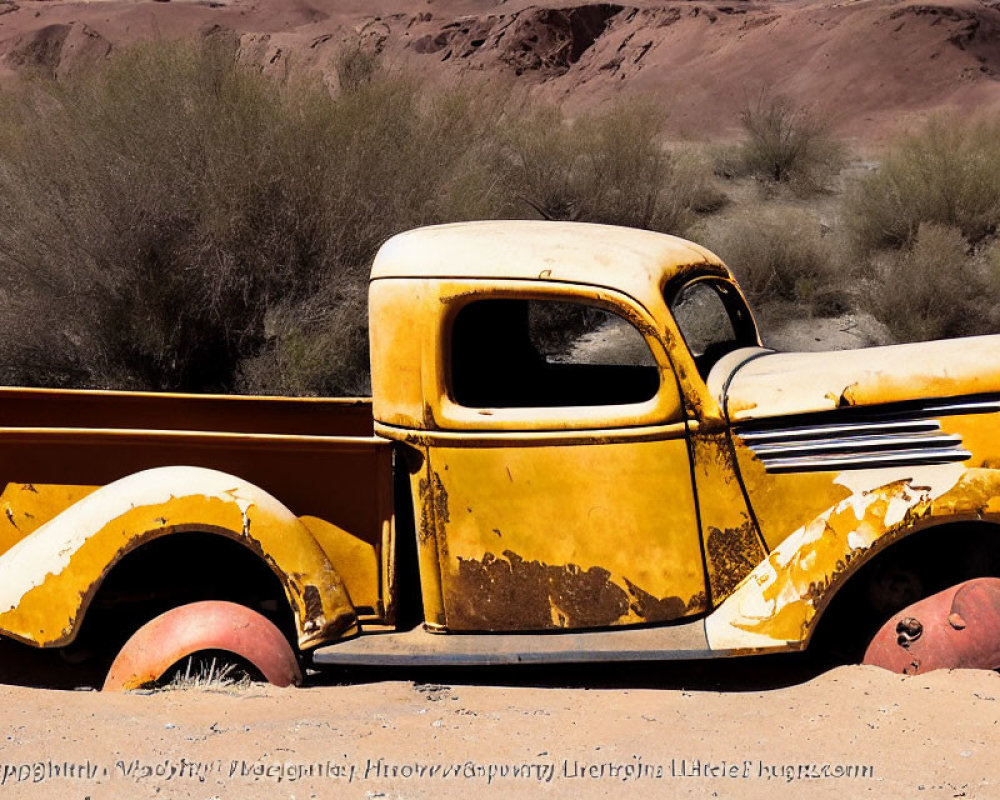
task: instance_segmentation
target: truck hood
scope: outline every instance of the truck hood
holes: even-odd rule
[[[779,353],[757,348],[737,351],[720,360],[709,377],[709,385],[732,423],[782,416],[828,411],[840,408],[1000,392],[1000,334],[948,340],[823,353]]]

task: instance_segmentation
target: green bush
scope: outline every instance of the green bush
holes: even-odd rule
[[[973,125],[965,120],[940,118],[931,120],[917,132],[900,138],[891,145],[878,169],[856,183],[845,200],[845,218],[860,251],[869,253],[884,248],[901,248],[912,244],[922,223],[958,228],[969,243],[975,244],[994,232],[1000,222],[1000,117]]]
[[[862,294],[862,306],[885,325],[897,341],[918,341],[974,334],[996,332],[1000,323],[1000,260],[995,249],[986,255],[971,254],[962,230],[934,223],[921,223],[911,244],[898,251],[882,253],[875,261],[875,266]]]
[[[843,145],[831,136],[825,123],[806,110],[795,106],[786,99],[763,92],[742,108],[740,119],[745,137],[738,148],[734,158],[728,158],[721,171],[752,176],[777,184],[789,184],[796,193],[804,195],[824,190],[845,165],[845,151]]]

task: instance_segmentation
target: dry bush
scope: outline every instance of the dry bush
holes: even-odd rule
[[[608,110],[586,114],[569,123],[557,109],[546,106],[528,106],[515,116],[509,116],[500,134],[504,147],[498,172],[504,176],[504,187],[510,198],[547,219],[574,220],[621,225],[673,233],[685,233],[698,212],[714,211],[725,203],[725,197],[712,185],[710,168],[693,153],[666,148],[662,139],[662,114],[652,106],[641,102],[622,103]]]
[[[720,159],[718,170],[731,175],[750,175],[775,184],[788,184],[798,195],[806,195],[826,190],[845,164],[845,150],[842,144],[830,135],[827,124],[805,109],[797,107],[785,98],[762,91],[755,99],[746,103],[739,116],[745,137],[735,152]]]
[[[1000,117],[976,124],[940,117],[931,120],[920,130],[897,140],[889,149],[878,170],[857,182],[845,199],[845,217],[860,251],[869,253],[884,248],[900,248],[912,244],[923,222],[958,228],[969,243],[975,244],[995,231],[1000,220]]]
[[[372,48],[366,47],[364,42],[358,40],[344,46],[339,52],[335,61],[335,70],[338,80],[338,86],[344,91],[354,91],[375,79],[381,73],[381,65],[379,56]]]
[[[62,84],[40,81],[0,95],[0,270],[4,278],[0,309],[0,381],[22,384],[301,394],[360,394],[369,391],[365,293],[369,264],[379,244],[395,232],[434,222],[524,215],[531,205],[547,216],[619,223],[660,230],[683,231],[694,212],[719,205],[708,171],[696,158],[663,149],[657,114],[647,106],[624,106],[568,123],[557,109],[535,106],[523,117],[507,110],[510,98],[475,87],[443,92],[383,72],[362,49],[347,49],[337,63],[342,90],[334,97],[318,82],[278,82],[237,64],[234,42],[217,39],[195,44],[154,43],[123,52]]]
[[[477,156],[493,118],[490,105],[470,94],[427,95],[411,82],[374,75],[333,99],[319,84],[279,84],[238,66],[224,42],[197,45],[150,44],[125,53],[64,85],[41,83],[5,98],[0,127],[0,268],[7,288],[0,314],[6,335],[0,345],[0,378],[30,384],[136,387],[171,390],[247,390],[302,393],[366,391],[367,339],[362,298],[371,256],[386,236],[417,225],[454,219],[459,201],[480,217],[491,214],[491,189]]]
[[[916,341],[994,332],[1000,328],[1000,259],[995,248],[985,255],[970,253],[964,234],[960,229],[935,223],[921,223],[911,244],[899,251],[883,253],[875,261],[871,276],[862,295],[862,306],[886,326],[897,341]]]
[[[704,243],[718,254],[734,272],[750,302],[759,306],[776,303],[794,303],[807,313],[836,313],[843,303],[835,249],[816,218],[806,211],[784,206],[751,210],[718,222],[705,231]]]

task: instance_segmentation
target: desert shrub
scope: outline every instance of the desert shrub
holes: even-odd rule
[[[509,115],[500,136],[503,147],[498,173],[503,175],[505,191],[523,209],[532,209],[546,219],[590,221],[676,233],[685,233],[697,212],[712,211],[724,204],[725,198],[711,183],[711,169],[693,153],[667,148],[662,138],[662,116],[654,106],[640,102],[630,102],[603,111],[584,114],[570,122],[555,108],[548,106],[527,106],[516,115]]]
[[[922,223],[911,243],[899,251],[884,252],[874,260],[872,273],[862,293],[862,306],[885,325],[897,341],[917,341],[997,331],[1000,324],[1000,271],[996,251],[985,254],[970,253],[964,234],[959,228],[933,223]]]
[[[333,97],[319,81],[276,81],[237,63],[234,40],[221,37],[195,44],[155,43],[124,51],[63,83],[40,81],[0,93],[0,320],[0,380],[13,383],[169,390],[355,394],[369,390],[365,296],[369,264],[379,244],[396,232],[428,223],[529,214],[625,224],[660,230],[683,231],[693,214],[721,203],[705,165],[690,154],[666,149],[660,139],[659,118],[649,106],[631,105],[585,116],[570,124],[556,108],[534,105],[522,116],[508,96],[476,87],[438,91],[381,70],[366,50],[348,47],[336,63],[341,90]]]
[[[339,281],[321,289],[314,296],[301,300],[279,301],[270,307],[265,318],[265,328],[269,346],[243,360],[236,389],[240,391],[279,393],[285,395],[313,394],[363,396],[369,391],[369,378],[366,281]]]
[[[722,159],[720,170],[729,174],[750,175],[775,184],[790,184],[797,194],[808,194],[824,190],[845,165],[845,151],[843,145],[831,136],[827,124],[804,108],[797,107],[785,98],[762,91],[756,98],[747,102],[739,114],[744,137],[736,151]]]
[[[832,310],[818,305],[829,303],[839,282],[836,266],[836,254],[829,237],[824,235],[818,220],[809,212],[789,207],[766,207],[748,211],[718,222],[704,231],[703,242],[721,257],[733,271],[750,302],[759,305],[783,301],[801,305],[806,313],[812,310],[823,312]]]
[[[365,46],[364,42],[359,40],[346,44],[337,55],[334,65],[339,87],[344,91],[354,91],[376,78],[381,71],[381,63],[378,55],[373,48]]]
[[[996,230],[1000,217],[1000,118],[974,124],[963,120],[939,117],[929,121],[920,130],[896,140],[889,148],[879,168],[856,183],[845,199],[845,218],[861,252],[871,252],[885,248],[899,248],[911,246],[923,222],[957,228],[969,243],[975,244]]]
[[[224,42],[199,45],[154,44],[129,51],[64,85],[42,82],[5,97],[0,133],[0,267],[5,287],[0,319],[6,333],[0,345],[0,378],[23,383],[191,390],[246,390],[303,393],[366,390],[367,354],[363,296],[371,255],[387,236],[412,226],[455,218],[458,195],[475,216],[491,214],[490,187],[477,154],[491,123],[491,108],[471,93],[429,94],[412,82],[371,74],[334,98],[318,83],[277,83],[239,66]]]

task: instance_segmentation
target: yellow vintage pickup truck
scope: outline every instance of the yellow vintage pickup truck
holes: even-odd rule
[[[821,635],[875,664],[910,673],[948,666],[1000,667],[1000,488],[1000,336],[827,353],[777,353],[762,347],[753,318],[730,272],[716,256],[695,244],[662,234],[588,224],[508,221],[436,226],[398,235],[383,245],[372,266],[370,296],[372,399],[282,399],[2,388],[0,392],[0,634],[36,648],[61,648],[70,660],[107,652],[109,690],[142,686],[191,653],[222,650],[242,658],[275,684],[297,682],[302,664],[480,664],[707,658],[802,649]]]

